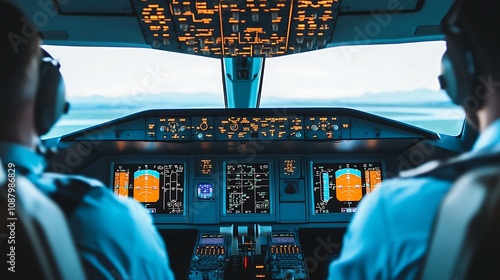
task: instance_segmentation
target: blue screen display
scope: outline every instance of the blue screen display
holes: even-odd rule
[[[197,195],[199,199],[211,199],[213,196],[213,185],[210,183],[199,183],[197,186]]]

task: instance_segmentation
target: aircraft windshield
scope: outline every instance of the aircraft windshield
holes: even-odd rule
[[[325,49],[318,51],[267,59],[263,82],[260,107],[348,107],[390,118],[441,133],[457,135],[461,132],[465,116],[461,108],[453,104],[444,91],[440,89],[437,77],[440,73],[441,58],[446,49],[445,41],[385,45],[351,46]]]
[[[60,61],[62,74],[67,88],[67,97],[71,105],[69,113],[61,118],[55,126],[44,138],[50,138],[73,132],[78,130],[130,114],[149,109],[182,108],[224,108],[224,101],[221,71],[221,63],[218,59],[147,49],[129,48],[88,47],[43,46],[54,58]]]
[[[318,51],[266,59],[260,107],[348,107],[376,114],[438,132],[457,136],[462,130],[464,115],[460,108],[452,104],[445,92],[439,89],[437,78],[440,72],[440,59],[446,47],[444,42],[432,42],[389,45],[355,46],[331,48]],[[44,138],[55,137],[133,113],[149,109],[182,108],[224,108],[221,62],[217,59],[147,49],[90,47],[44,46],[61,64],[61,70],[66,83],[71,109]]]

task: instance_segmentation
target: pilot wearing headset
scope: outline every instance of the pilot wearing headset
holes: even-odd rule
[[[500,32],[500,1],[482,0],[457,0],[442,21],[442,28],[446,38],[447,50],[442,59],[442,74],[439,78],[442,87],[448,94],[454,103],[463,107],[466,113],[468,122],[481,133],[471,151],[454,158],[439,162],[432,162],[405,174],[397,179],[385,181],[379,189],[365,198],[361,203],[345,235],[340,256],[329,265],[329,279],[416,279],[422,266],[433,224],[442,199],[450,189],[454,181],[467,170],[500,161]]]
[[[140,204],[132,200],[119,199],[107,188],[101,182],[83,177],[44,173],[45,160],[36,151],[41,135],[45,134],[68,108],[65,98],[64,86],[59,69],[59,64],[40,48],[40,40],[35,26],[31,24],[21,10],[12,4],[0,0],[0,118],[2,125],[0,136],[0,157],[4,164],[13,163],[16,167],[16,171],[23,174],[45,193],[56,201],[65,214],[88,279],[174,279],[169,263],[164,243],[154,226],[151,217]]]

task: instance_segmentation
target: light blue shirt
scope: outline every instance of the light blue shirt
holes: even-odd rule
[[[131,199],[117,197],[99,181],[82,177],[79,177],[94,187],[88,192],[68,222],[75,242],[84,266],[88,279],[125,279],[129,280],[152,279],[174,279],[169,263],[165,245],[153,224],[152,219],[143,206]],[[14,163],[18,169],[30,174],[29,179],[38,178],[37,182],[33,182],[45,193],[49,194],[55,190],[55,185],[50,181],[54,174],[43,173],[45,163],[44,159],[32,151],[22,146],[6,143],[0,143],[0,154],[3,164]],[[59,176],[70,176],[68,175],[55,175]]]
[[[432,230],[433,223],[443,197],[452,186],[452,182],[439,180],[427,177],[419,178],[403,178],[384,181],[380,188],[366,197],[360,202],[358,210],[348,228],[344,238],[340,257],[329,265],[329,279],[415,279],[426,251],[429,237]],[[475,153],[488,149],[492,149],[500,145],[500,119],[493,123],[481,134],[470,153]]]

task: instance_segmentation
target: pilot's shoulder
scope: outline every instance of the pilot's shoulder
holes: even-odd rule
[[[77,175],[71,175],[56,173],[47,172],[42,174],[42,180],[49,180],[54,182],[60,186],[82,186],[99,188],[103,188],[103,190],[107,190],[104,184],[99,180],[88,177]]]
[[[417,167],[412,169],[406,170],[400,172],[399,177],[405,179],[423,176],[430,173],[439,168],[446,163],[446,161],[434,160],[421,165]]]
[[[72,175],[53,173],[44,173],[43,175],[42,180],[52,182],[59,190],[64,189],[69,190],[64,193],[71,193],[70,195],[82,196],[82,200],[78,206],[79,212],[98,214],[101,217],[113,216],[119,212],[123,219],[126,215],[133,219],[144,219],[149,222],[149,216],[145,208],[139,203],[134,200],[127,197],[121,198],[114,194],[110,188],[106,186],[99,180],[88,177],[77,175]]]
[[[399,177],[397,178],[389,179],[382,182],[381,186],[364,198],[360,204],[360,210],[368,215],[372,215],[374,211],[378,212],[385,219],[389,221],[398,220],[404,216],[408,217],[421,215],[420,210],[422,206],[431,201],[439,201],[444,194],[449,190],[451,183],[447,181],[437,179],[430,177],[413,177],[403,178]]]
[[[434,161],[421,165],[420,167],[405,171],[400,172],[400,178],[421,177],[431,177],[443,180],[454,181],[466,172],[473,169],[498,163],[500,159],[500,145],[496,145],[495,147],[478,151],[472,151],[461,154],[457,156],[438,161]]]
[[[426,176],[422,176],[420,177],[400,177],[387,180],[386,179],[374,193],[379,192],[380,199],[384,201],[390,202],[391,205],[395,205],[401,203],[407,206],[408,201],[414,200],[418,202],[426,198],[424,197],[445,193],[452,184],[448,181]]]

